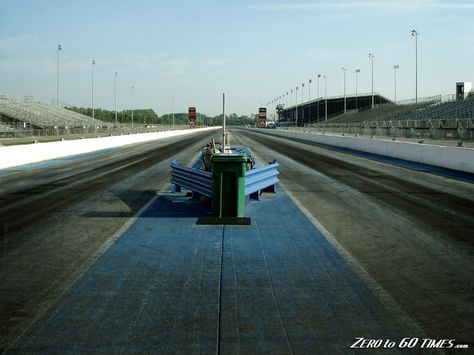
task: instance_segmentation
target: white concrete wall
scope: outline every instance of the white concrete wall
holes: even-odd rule
[[[441,146],[379,139],[374,139],[358,137],[350,137],[346,136],[310,133],[304,133],[275,130],[267,130],[264,132],[282,136],[301,138],[320,143],[352,149],[364,152],[372,153],[431,165],[465,172],[474,173],[474,149],[470,148]]]
[[[128,135],[71,140],[21,145],[7,146],[0,146],[0,169],[6,168],[68,156],[80,154],[116,147],[137,143],[161,139],[168,137],[178,136],[182,136],[201,131],[217,129],[221,127],[207,127],[209,128],[190,129]]]

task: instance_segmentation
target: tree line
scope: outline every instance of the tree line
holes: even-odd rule
[[[152,109],[133,109],[133,124],[153,125],[155,124],[168,125],[188,125],[188,113],[168,113],[160,116]],[[226,124],[242,126],[248,125],[253,126],[256,122],[256,115],[249,116],[233,113],[226,116]],[[199,113],[197,116],[196,125],[201,126],[213,126],[222,125],[222,115],[213,116],[209,116]],[[98,108],[94,110],[94,118],[106,122],[115,123],[115,111],[106,110]],[[132,110],[123,110],[117,112],[117,124],[127,124],[132,123]],[[66,109],[92,117],[92,108],[73,107],[66,107]]]

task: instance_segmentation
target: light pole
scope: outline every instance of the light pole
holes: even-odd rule
[[[327,76],[325,75],[323,76],[325,83],[325,120],[327,121],[328,112],[327,111]]]
[[[360,69],[356,69],[355,71],[356,79],[356,109],[358,109],[358,73],[360,73]]]
[[[95,119],[94,102],[94,72],[95,60],[92,60],[91,64],[92,72],[91,70],[92,76],[92,85],[91,89],[92,107],[92,117],[93,121]]]
[[[119,72],[115,71],[114,80],[115,78],[114,85],[114,100],[115,118],[115,126],[117,127],[118,124],[117,119],[117,77],[118,73]]]
[[[321,77],[321,74],[318,74],[317,77],[317,121],[315,122],[319,122],[319,104],[320,100],[319,85],[319,81]]]
[[[292,105],[292,101],[293,89],[290,89],[290,108]],[[293,110],[292,108],[290,112],[290,117],[292,123],[294,117],[293,116]]]
[[[60,64],[60,51],[62,50],[62,46],[63,45],[59,44],[57,46],[57,105],[59,108],[60,104]]]
[[[343,86],[344,102],[344,112],[345,114],[347,109],[346,102],[346,70],[343,66],[342,68],[343,76]]]
[[[299,87],[297,85],[295,92],[295,116],[296,128],[298,125],[298,102],[297,95]]]
[[[371,60],[371,71],[372,93],[372,109],[374,109],[374,98],[373,81],[373,61],[374,55],[371,53],[369,53],[369,57]]]
[[[411,31],[412,36],[416,37],[415,38],[415,103],[417,104],[417,83],[417,38],[419,34],[415,29]]]
[[[131,126],[133,129],[134,121],[134,112],[133,97],[134,85],[132,85],[131,88],[130,98],[131,102]]]
[[[175,112],[174,114],[175,108],[175,96],[173,96],[172,99],[173,103],[172,101],[172,110],[173,108],[172,115],[172,126],[174,129],[175,121]]]
[[[301,104],[302,108],[302,115],[301,113],[302,121],[302,125],[304,128],[304,103],[303,105],[304,97],[304,83],[302,83],[301,99],[302,105]]]
[[[309,116],[308,120],[308,124],[312,123],[311,122],[311,90],[310,92],[311,87],[312,79],[309,79],[308,86],[308,107],[309,111],[308,116]]]
[[[396,104],[397,99],[396,82],[396,69],[400,68],[399,67],[399,65],[395,65],[393,66],[394,72],[394,103]]]

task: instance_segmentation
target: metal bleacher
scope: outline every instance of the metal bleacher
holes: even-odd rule
[[[375,121],[392,121],[413,120],[417,121],[424,120],[440,120],[461,119],[474,118],[474,99],[464,99],[466,100],[441,102],[429,101],[423,102],[416,104],[403,105],[389,104],[382,105],[373,109],[365,110],[355,114],[337,116],[327,121],[327,123],[351,123]]]
[[[474,118],[474,99],[468,99],[462,100],[450,101],[429,106],[415,111],[410,113],[402,119],[419,120],[442,120],[457,119]]]
[[[417,105],[413,104],[407,105],[385,104],[380,106],[373,109],[368,109],[355,114],[345,115],[340,115],[333,118],[326,122],[333,123],[341,123],[371,121],[381,121],[396,120],[421,108],[423,108],[433,103],[434,102],[425,102]]]
[[[105,123],[87,116],[49,104],[44,103],[34,100],[30,97],[18,98],[11,97],[4,95],[0,95],[0,114],[9,118],[15,122],[23,122],[34,127],[40,128],[61,127],[80,127],[92,125],[102,127]]]
[[[16,129],[7,124],[0,122],[0,133],[12,133],[16,132]]]

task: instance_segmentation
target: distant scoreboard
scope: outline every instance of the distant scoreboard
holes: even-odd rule
[[[196,124],[196,107],[189,107],[188,110],[188,115],[189,127],[191,128],[195,128]]]
[[[264,107],[260,107],[259,110],[258,123],[258,127],[261,128],[265,128],[266,126],[266,108]]]

